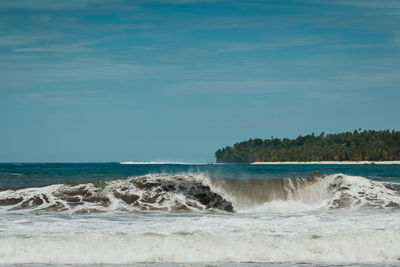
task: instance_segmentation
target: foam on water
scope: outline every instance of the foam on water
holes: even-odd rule
[[[190,235],[190,238],[180,236],[134,235],[112,235],[94,234],[59,236],[44,236],[24,238],[12,237],[1,240],[0,244],[2,263],[22,263],[26,262],[37,263],[113,263],[154,262],[205,262],[209,261],[224,262],[280,262],[284,261],[309,262],[334,262],[338,260],[344,262],[397,262],[400,255],[398,246],[393,246],[400,237],[398,232],[390,231],[384,234],[374,233],[355,234],[339,234],[332,237],[313,238],[305,236],[296,236],[288,238],[261,235],[245,239],[237,239],[230,236],[216,234],[211,236]],[[379,250],[374,246],[380,245]]]
[[[139,262],[321,262],[329,263],[374,262],[399,263],[400,251],[400,214],[385,212],[375,215],[359,212],[348,214],[330,212],[325,214],[302,214],[287,216],[276,214],[267,216],[233,215],[184,216],[178,215],[168,217],[155,215],[112,219],[102,216],[87,217],[85,220],[79,217],[59,218],[50,217],[32,218],[22,221],[5,222],[3,217],[1,223],[10,227],[9,234],[0,238],[0,263],[78,263],[83,264],[106,263],[119,264]]]
[[[143,162],[127,161],[123,161],[125,162],[120,162],[120,164],[125,165],[201,165],[216,164],[214,163],[209,163],[201,162],[203,163],[189,162],[183,162],[165,161],[155,161]]]

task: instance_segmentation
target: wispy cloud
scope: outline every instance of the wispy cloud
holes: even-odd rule
[[[381,49],[387,47],[388,47],[389,44],[375,44],[355,43],[338,43],[336,44],[325,44],[320,47],[321,48],[326,49],[339,50],[358,49]]]
[[[36,42],[54,40],[65,36],[65,34],[61,33],[52,32],[40,33],[39,32],[35,33],[20,32],[19,34],[17,33],[0,35],[0,46],[11,46],[28,45]]]
[[[81,43],[63,44],[58,44],[44,46],[30,47],[16,48],[11,51],[19,53],[34,52],[55,52],[61,53],[82,52],[86,52],[95,51],[95,49],[91,47],[90,46],[96,43],[92,42],[79,42]]]
[[[238,52],[258,50],[272,50],[307,46],[324,45],[337,42],[339,41],[337,37],[327,36],[322,34],[318,36],[292,36],[288,37],[282,36],[275,36],[261,42],[240,42],[220,44],[221,50],[228,51],[233,51]]]
[[[371,8],[386,9],[390,9],[394,8],[396,9],[400,9],[400,2],[396,0],[356,0],[348,1],[344,0],[334,1],[312,0],[310,1],[306,0],[306,2],[310,2],[317,3],[325,5],[332,5],[351,6],[358,7]]]
[[[290,80],[292,81],[276,80],[270,79],[272,80],[260,80],[256,81],[252,80],[225,80],[209,81],[191,82],[183,83],[176,87],[171,91],[181,94],[204,94],[211,95],[220,94],[224,95],[229,94],[254,94],[277,93],[281,93],[299,91],[305,91],[313,88],[317,88],[321,85],[321,81]]]
[[[115,7],[115,1],[119,4],[123,4],[123,1],[93,0],[77,0],[59,1],[37,0],[20,0],[16,1],[12,0],[2,0],[0,3],[0,9],[19,9],[42,10],[73,10],[94,8],[105,7],[103,8],[110,7]],[[127,2],[125,7],[133,6]]]

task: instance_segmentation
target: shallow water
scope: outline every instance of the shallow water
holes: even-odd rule
[[[0,266],[93,266],[325,266],[395,266],[400,264],[400,169],[397,165],[311,166],[298,165],[282,166],[257,166],[242,164],[211,165],[149,164],[122,165],[117,163],[102,164],[0,164],[0,228]]]

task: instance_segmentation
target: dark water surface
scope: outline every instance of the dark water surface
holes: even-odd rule
[[[341,173],[366,177],[374,180],[400,182],[400,164],[386,165],[373,164],[351,165],[262,165],[240,164],[140,164],[100,163],[0,163],[0,188],[40,186],[58,183],[84,183],[96,180],[113,179],[134,176],[144,175],[152,173],[166,173],[170,174],[186,172],[202,172],[217,176],[242,179],[257,178],[306,177],[313,173],[330,174]]]

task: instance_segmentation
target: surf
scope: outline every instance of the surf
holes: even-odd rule
[[[259,213],[288,212],[302,212],[322,210],[372,208],[400,208],[400,184],[379,182],[359,176],[351,176],[343,174],[321,175],[313,175],[301,178],[293,177],[274,179],[237,179],[215,176],[204,173],[184,173],[176,174],[158,173],[113,180],[101,180],[88,183],[74,184],[56,184],[40,187],[32,187],[0,191],[0,211],[8,213],[17,212],[51,213],[58,212],[73,214],[116,213],[145,213],[164,212],[168,213],[197,212],[250,213],[255,212]]]

